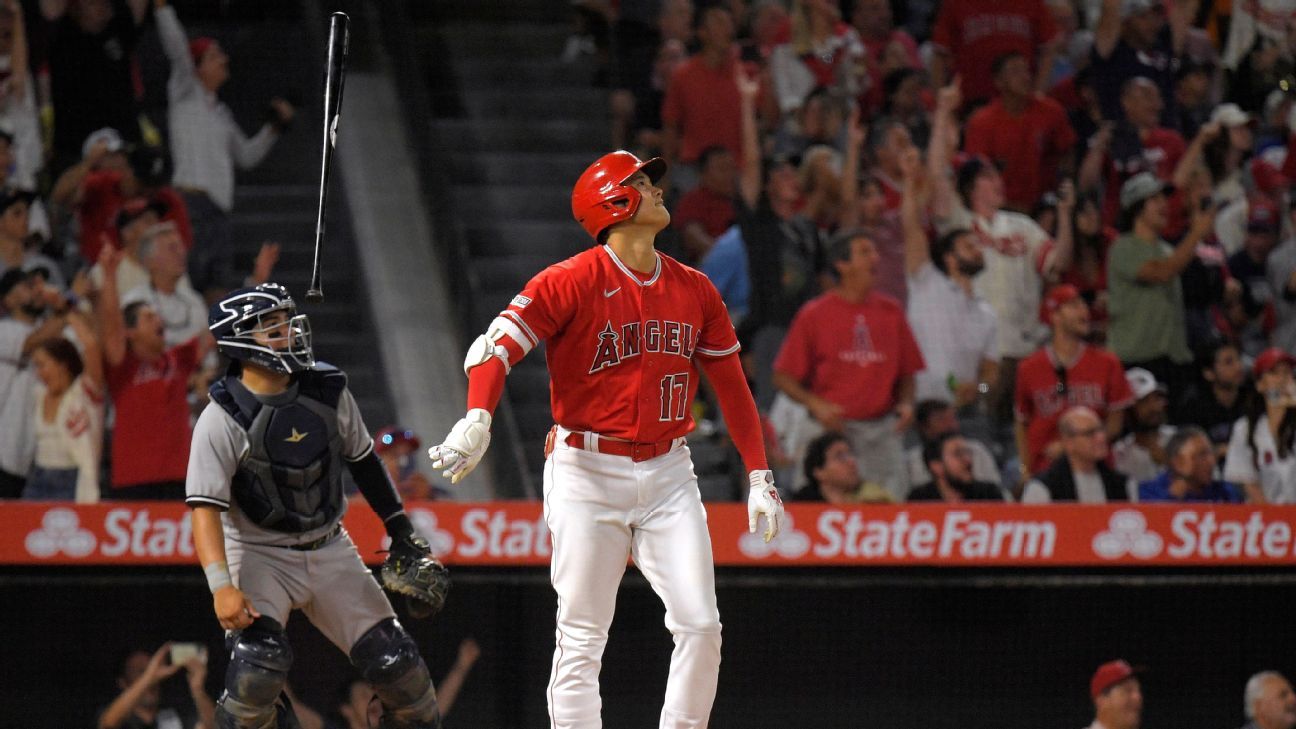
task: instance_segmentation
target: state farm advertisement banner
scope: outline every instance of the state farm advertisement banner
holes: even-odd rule
[[[850,565],[978,567],[1296,565],[1296,506],[1122,506],[920,505],[845,508],[799,504],[789,506],[781,535],[769,544],[748,532],[744,504],[709,504],[709,525],[717,564],[736,566],[846,566]],[[12,502],[0,507],[0,563],[29,565],[196,564],[188,509],[181,503],[114,502],[89,506]],[[447,564],[503,566],[542,566],[548,563],[551,547],[540,504],[533,502],[461,503],[427,502],[406,505],[413,523]],[[367,561],[380,563],[386,539],[378,520],[362,503],[349,511],[344,524]]]

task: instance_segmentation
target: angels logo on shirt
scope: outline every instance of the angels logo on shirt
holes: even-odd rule
[[[698,334],[695,325],[673,321],[651,320],[644,322],[628,322],[615,329],[609,320],[599,333],[593,361],[589,374],[621,364],[625,360],[638,356],[642,350],[651,353],[675,354],[688,360],[692,358],[698,342]]]
[[[884,353],[877,351],[873,344],[871,333],[865,316],[861,314],[856,316],[853,332],[853,347],[840,353],[841,360],[861,366],[885,361],[886,357]]]
[[[1030,249],[1025,237],[1018,233],[1014,233],[1002,236],[996,236],[991,232],[982,227],[979,221],[973,226],[979,245],[983,248],[990,248],[1004,256],[1015,257],[1026,255]]]

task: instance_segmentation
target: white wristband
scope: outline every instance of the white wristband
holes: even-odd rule
[[[232,586],[232,579],[226,562],[222,561],[204,566],[204,571],[209,587],[210,592],[213,594],[222,588]]]

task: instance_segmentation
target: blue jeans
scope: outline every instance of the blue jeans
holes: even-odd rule
[[[63,469],[48,469],[38,466],[34,466],[29,476],[23,492],[23,499],[30,500],[55,501],[74,501],[79,468]]]

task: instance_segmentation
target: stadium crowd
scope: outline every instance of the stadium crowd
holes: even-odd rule
[[[613,143],[670,161],[673,220],[665,250],[706,272],[721,290],[737,328],[784,488],[795,498],[843,503],[930,500],[1296,502],[1296,356],[1296,228],[1289,188],[1296,176],[1296,8],[1289,3],[1228,4],[1206,0],[987,0],[893,4],[885,0],[625,1],[581,3],[583,28],[568,46],[570,61],[587,51],[610,88]]]
[[[1296,174],[1296,12],[1285,4],[1224,8],[1207,0],[1035,0],[908,3],[899,22],[887,0],[583,1],[568,61],[589,53],[610,93],[612,144],[669,160],[673,218],[662,247],[715,280],[738,327],[781,485],[792,497],[841,503],[981,499],[1026,501],[1193,500],[1285,503],[1296,500],[1296,220],[1289,187]],[[0,8],[0,58],[7,59],[0,107],[0,499],[180,498],[192,415],[219,365],[205,329],[206,302],[242,281],[268,280],[279,248],[266,242],[250,271],[234,272],[230,223],[235,170],[259,164],[294,118],[288,101],[269,99],[266,124],[248,136],[217,94],[229,78],[229,59],[215,38],[189,37],[166,0],[7,0]],[[156,33],[169,63],[165,120],[143,113],[136,46],[145,32]],[[435,496],[406,447],[417,437],[396,427],[404,453],[390,467],[411,496]]]

